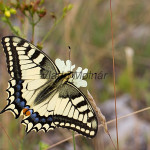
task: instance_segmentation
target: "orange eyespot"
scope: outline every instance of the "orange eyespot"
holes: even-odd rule
[[[30,116],[31,114],[30,110],[28,108],[24,108],[23,110],[23,114],[26,116]]]
[[[24,115],[26,116],[30,116],[31,114],[30,110],[27,108],[25,108],[22,110]]]
[[[29,110],[25,112],[27,113],[24,115],[29,116],[31,115],[31,112]]]
[[[26,113],[28,110],[28,108],[24,108],[23,110],[23,114],[26,115]]]

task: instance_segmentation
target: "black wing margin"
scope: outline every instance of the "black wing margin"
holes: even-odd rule
[[[98,123],[96,115],[91,105],[88,100],[82,92],[76,87],[71,83],[67,83],[62,85],[51,99],[47,99],[43,107],[47,109],[44,116],[43,111],[42,111],[33,107],[33,114],[27,118],[25,118],[22,122],[25,126],[26,124],[26,130],[28,134],[31,130],[37,130],[35,131],[43,130],[46,132],[57,127],[60,127],[73,130],[87,137],[93,138],[96,135],[98,127]],[[45,114],[49,113],[49,115]]]
[[[57,67],[51,59],[42,51],[37,48],[33,45],[27,41],[19,37],[13,36],[7,36],[2,38],[2,43],[6,57],[8,71],[10,75],[12,78],[23,79],[50,79],[53,74],[59,74],[59,71]]]
[[[70,108],[68,105],[69,103],[66,105],[64,112],[67,108],[68,110],[68,114],[64,115],[55,115],[54,117],[55,123],[54,121],[55,125],[57,121],[57,127],[61,127],[73,130],[87,137],[89,137],[91,138],[95,136],[97,132],[98,127],[98,123],[96,115],[91,105],[85,95],[75,86],[72,83],[68,82],[68,83],[63,85],[61,89],[59,91],[59,97],[63,99],[61,100],[66,100],[64,99],[69,98],[69,101],[71,103]]]

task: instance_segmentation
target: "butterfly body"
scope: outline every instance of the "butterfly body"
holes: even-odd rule
[[[13,36],[8,36],[2,38],[2,43],[6,57],[8,72],[11,78],[8,82],[8,86],[7,90],[8,94],[8,102],[6,106],[0,113],[10,110],[14,115],[17,119],[23,111],[25,118],[21,121],[26,127],[26,132],[28,133],[33,130],[39,131],[42,130],[46,132],[55,129],[56,127],[60,127],[70,129],[76,131],[84,136],[92,138],[97,134],[98,123],[96,115],[91,105],[86,97],[70,80],[74,76],[72,71],[61,73],[60,71],[53,61],[43,52],[27,41],[19,37]]]
[[[54,79],[51,81],[50,81],[44,85],[42,90],[41,91],[37,96],[34,101],[34,105],[37,105],[47,99],[48,97],[54,95],[57,90],[58,89],[62,88],[65,83],[69,81],[67,80],[71,79],[69,78],[72,77],[72,72],[68,72],[66,73],[60,74],[56,76],[56,79]]]

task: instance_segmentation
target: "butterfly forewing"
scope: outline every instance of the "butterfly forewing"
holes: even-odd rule
[[[8,36],[3,38],[2,39],[2,44],[6,55],[8,71],[10,75],[12,78],[23,79],[43,79],[48,78],[50,79],[55,76],[59,73],[59,71],[57,67],[51,59],[44,53],[33,45],[27,41],[21,38],[12,36]]]

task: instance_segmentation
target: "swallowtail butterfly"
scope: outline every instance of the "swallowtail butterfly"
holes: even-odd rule
[[[55,129],[56,127],[60,127],[70,129],[75,131],[87,137],[91,138],[95,136],[97,132],[98,127],[98,123],[96,115],[91,105],[88,100],[82,92],[72,83],[67,80],[72,76],[72,72],[70,71],[66,73],[60,73],[60,71],[53,61],[42,51],[27,41],[19,37],[13,36],[7,36],[2,38],[2,43],[6,56],[8,72],[12,78],[8,82],[8,86],[7,90],[8,94],[8,102],[6,106],[0,113],[10,110],[14,114],[15,118],[19,118],[20,114],[24,114],[24,118],[22,122],[26,127],[26,132],[29,133],[32,129],[37,131],[42,130],[46,132]],[[56,78],[51,78],[51,74],[57,74]]]

